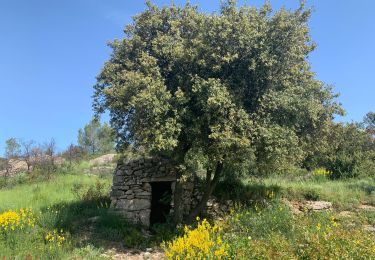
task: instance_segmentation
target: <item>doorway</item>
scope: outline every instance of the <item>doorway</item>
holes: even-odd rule
[[[168,181],[164,182],[152,182],[151,184],[152,192],[151,211],[150,220],[150,224],[152,225],[156,223],[165,223],[169,214],[171,209],[172,191],[172,182],[166,182]]]

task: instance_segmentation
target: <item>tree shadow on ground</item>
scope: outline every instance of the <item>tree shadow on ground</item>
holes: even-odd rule
[[[52,207],[41,209],[44,217],[43,223],[55,229],[62,229],[66,231],[70,234],[71,240],[75,247],[83,247],[90,245],[106,250],[115,248],[118,251],[125,251],[148,248],[160,245],[163,240],[171,239],[177,232],[170,225],[166,224],[153,227],[150,231],[144,228],[144,227],[132,224],[119,215],[114,213],[109,210],[110,201],[108,197],[101,197],[95,199],[84,201],[67,202],[55,204]]]
[[[260,182],[249,183],[245,183],[238,179],[229,179],[223,181],[219,183],[213,195],[220,200],[232,200],[234,203],[249,206],[254,205],[258,205],[267,204],[267,201],[273,200],[282,196],[283,192],[282,187],[274,184],[268,185],[264,183]]]

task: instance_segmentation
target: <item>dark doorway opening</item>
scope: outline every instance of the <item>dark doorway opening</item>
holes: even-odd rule
[[[172,182],[153,182],[152,184],[151,182],[152,192],[151,211],[150,220],[150,224],[152,225],[156,223],[165,223],[167,219],[166,218],[170,212],[171,207],[172,191],[171,186]]]

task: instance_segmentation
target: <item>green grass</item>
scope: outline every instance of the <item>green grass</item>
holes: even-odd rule
[[[108,209],[110,204],[109,195],[112,179],[112,175],[96,174],[78,174],[89,166],[83,163],[70,170],[61,169],[49,179],[39,176],[24,176],[21,181],[8,179],[5,188],[0,189],[0,213],[10,210],[18,210],[22,208],[31,208],[37,218],[37,224],[32,230],[12,232],[3,240],[0,226],[0,257],[17,258],[23,259],[29,256],[45,259],[75,258],[82,259],[103,259],[102,253],[113,247],[144,248],[159,246],[161,242],[174,236],[177,231],[168,224],[153,227],[151,231],[155,234],[150,237],[144,235],[143,228],[129,223],[122,217],[111,213]],[[45,235],[55,230],[63,230],[63,234],[66,239],[62,246],[45,242]]]
[[[130,224],[120,216],[111,214],[109,210],[109,194],[112,176],[103,174],[83,174],[90,166],[84,162],[72,168],[63,167],[49,179],[42,175],[24,174],[5,181],[0,189],[0,214],[8,210],[18,210],[22,208],[32,208],[37,218],[37,226],[32,230],[15,232],[5,238],[0,234],[0,258],[23,259],[29,256],[40,259],[59,259],[63,258],[86,259],[101,259],[107,249],[115,247],[136,248],[141,249],[158,246],[161,242],[170,240],[182,232],[167,224],[155,226],[151,229],[152,236],[145,236],[143,228]],[[325,212],[294,217],[281,202],[281,198],[300,201],[310,199],[333,201],[334,211],[328,214],[335,214],[343,210],[353,210],[353,216],[348,220],[342,220],[342,226],[353,226],[353,234],[362,235],[362,226],[375,224],[375,212],[356,211],[356,207],[361,204],[375,205],[375,183],[373,179],[330,180],[325,178],[309,178],[273,176],[262,179],[250,179],[243,181],[228,181],[220,183],[215,194],[219,199],[232,199],[243,205],[229,218],[225,238],[230,245],[231,256],[251,255],[255,258],[259,258],[263,255],[271,255],[277,252],[285,252],[281,259],[300,254],[313,254],[313,250],[303,250],[294,246],[296,243],[304,244],[309,239],[317,239],[311,241],[321,254],[327,253],[313,233],[318,220],[325,225],[329,223],[328,216]],[[62,230],[66,240],[62,246],[46,242],[45,237],[47,233]],[[345,243],[348,234],[343,231],[336,234],[343,235]],[[338,242],[331,240],[328,245],[336,247]],[[279,240],[285,241],[279,246]],[[249,237],[254,240],[249,243]],[[363,251],[354,251],[359,254]]]
[[[280,187],[280,192],[282,196],[288,199],[303,200],[323,200],[332,202],[334,207],[338,210],[353,210],[361,204],[367,204],[375,206],[375,180],[369,178],[367,179],[356,179],[338,180],[320,179],[316,180],[312,179],[308,180],[290,180],[279,177],[275,177],[273,178],[268,178],[262,181],[266,186],[276,186]]]
[[[58,175],[51,180],[47,181],[29,184],[22,184],[9,189],[0,190],[0,211],[4,211],[10,209],[16,209],[30,207],[38,211],[51,205],[62,203],[72,203],[78,200],[71,191],[73,184],[79,183],[86,186],[95,184],[95,182],[100,179],[96,176],[74,175],[66,174],[68,175]],[[110,178],[103,179],[109,186],[110,182]]]
[[[228,220],[224,225],[223,236],[225,242],[229,245],[228,252],[230,257],[237,259],[375,259],[375,235],[363,229],[363,225],[368,223],[366,219],[362,219],[357,216],[355,224],[352,219],[342,219],[338,217],[336,212],[313,212],[305,215],[293,216],[286,206],[276,200],[270,204],[267,208],[261,209],[257,208],[252,210],[248,208],[238,209]]]
[[[375,206],[375,180],[371,178],[338,180],[331,180],[327,178],[319,176],[319,178],[313,177],[273,176],[264,178],[251,178],[241,181],[237,180],[228,180],[218,185],[215,195],[221,199],[231,199],[243,204],[252,205],[274,197],[300,201],[307,200],[323,200],[332,202],[335,210],[355,210],[360,204],[366,204]]]

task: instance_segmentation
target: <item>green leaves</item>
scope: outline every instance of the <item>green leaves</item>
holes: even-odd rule
[[[205,155],[208,161],[221,161],[240,160],[251,157],[252,149],[256,149],[258,165],[282,165],[285,161],[289,165],[300,165],[305,157],[313,152],[326,132],[326,128],[335,113],[341,113],[330,89],[316,79],[306,57],[315,47],[309,34],[307,23],[311,11],[302,6],[295,11],[281,10],[271,13],[271,6],[267,3],[260,9],[244,6],[237,9],[235,1],[228,1],[223,4],[219,13],[212,14],[200,13],[196,7],[188,4],[182,7],[174,6],[160,8],[148,2],[148,9],[134,18],[134,22],[125,28],[126,38],[112,43],[113,53],[98,77],[98,83],[95,87],[94,107],[98,113],[109,110],[112,124],[116,131],[120,146],[146,147],[148,152],[167,155],[182,160],[189,151],[199,151]]]
[[[79,129],[78,136],[78,143],[87,153],[92,154],[102,154],[110,152],[114,150],[114,134],[112,130],[107,123],[101,124],[100,121],[93,119],[89,123],[85,125],[83,129]]]

